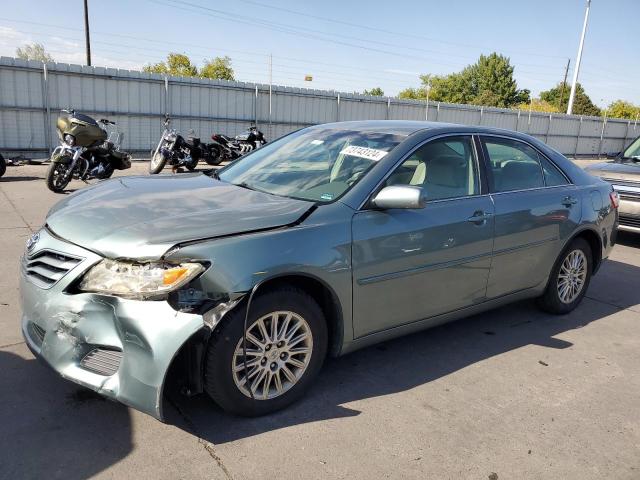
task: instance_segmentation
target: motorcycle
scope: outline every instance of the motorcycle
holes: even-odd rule
[[[174,174],[179,167],[185,166],[189,171],[193,171],[201,158],[207,159],[209,152],[207,146],[201,143],[199,138],[194,136],[192,131],[185,139],[175,128],[170,128],[171,120],[167,114],[163,122],[164,128],[161,138],[155,150],[151,151],[151,160],[149,166],[149,174],[159,174],[168,162],[172,167]]]
[[[220,134],[214,134],[210,137],[214,142],[208,145],[211,152],[211,157],[216,159],[217,163],[209,163],[215,165],[224,160],[234,160],[261,147],[267,143],[262,132],[253,125],[246,130],[246,132],[233,138]]]
[[[61,145],[55,148],[52,154],[46,180],[48,188],[55,193],[62,193],[72,179],[78,179],[87,182],[91,179],[105,179],[110,178],[115,170],[123,170],[131,167],[131,155],[119,150],[124,135],[116,130],[115,122],[105,119],[101,119],[97,122],[92,117],[76,112],[72,109],[61,110],[63,114],[58,117],[56,126]]]
[[[6,163],[4,158],[0,153],[0,177],[2,177],[6,171]]]

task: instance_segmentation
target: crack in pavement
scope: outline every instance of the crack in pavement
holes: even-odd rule
[[[614,303],[599,299],[586,294],[585,293],[584,298],[604,304],[615,308],[622,311],[627,311],[627,310],[634,313],[637,313],[629,307],[623,307]]]
[[[11,204],[11,206],[15,212],[20,218],[28,229],[33,233],[34,231],[23,216],[11,199],[4,190],[4,189],[0,187],[0,191],[7,201],[10,206]],[[15,228],[25,228],[23,227],[12,227]]]
[[[8,348],[11,347],[23,344],[25,344],[25,341],[22,341],[18,342],[9,344],[1,345],[0,344],[0,349]]]
[[[214,444],[202,438],[199,434],[195,425],[191,420],[175,402],[167,396],[168,403],[172,406],[187,425],[192,434],[198,439],[198,443],[206,450],[210,457],[214,460],[225,475],[228,480],[233,480],[233,476],[224,464],[220,456],[216,453]]]

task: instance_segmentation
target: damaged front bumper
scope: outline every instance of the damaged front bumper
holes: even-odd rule
[[[21,285],[22,309],[22,331],[27,344],[34,354],[41,358],[63,377],[162,420],[162,395],[165,378],[172,361],[184,343],[205,326],[203,315],[179,312],[164,301],[141,301],[88,293],[68,293],[69,287],[90,267],[102,259],[99,255],[57,238],[44,229],[39,232],[37,243],[22,259]]]

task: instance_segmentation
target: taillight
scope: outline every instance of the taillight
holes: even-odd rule
[[[612,191],[609,195],[610,198],[610,202],[613,209],[617,209],[619,206],[619,196],[617,192],[616,191]]]

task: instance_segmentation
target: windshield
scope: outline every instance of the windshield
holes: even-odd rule
[[[623,154],[623,158],[629,158],[637,160],[640,160],[640,137],[638,137],[624,152]]]
[[[361,179],[371,167],[403,140],[403,136],[391,134],[366,131],[353,131],[327,127],[314,127],[291,134],[261,148],[246,157],[231,164],[220,172],[219,180],[272,194],[326,203],[336,200]]]

